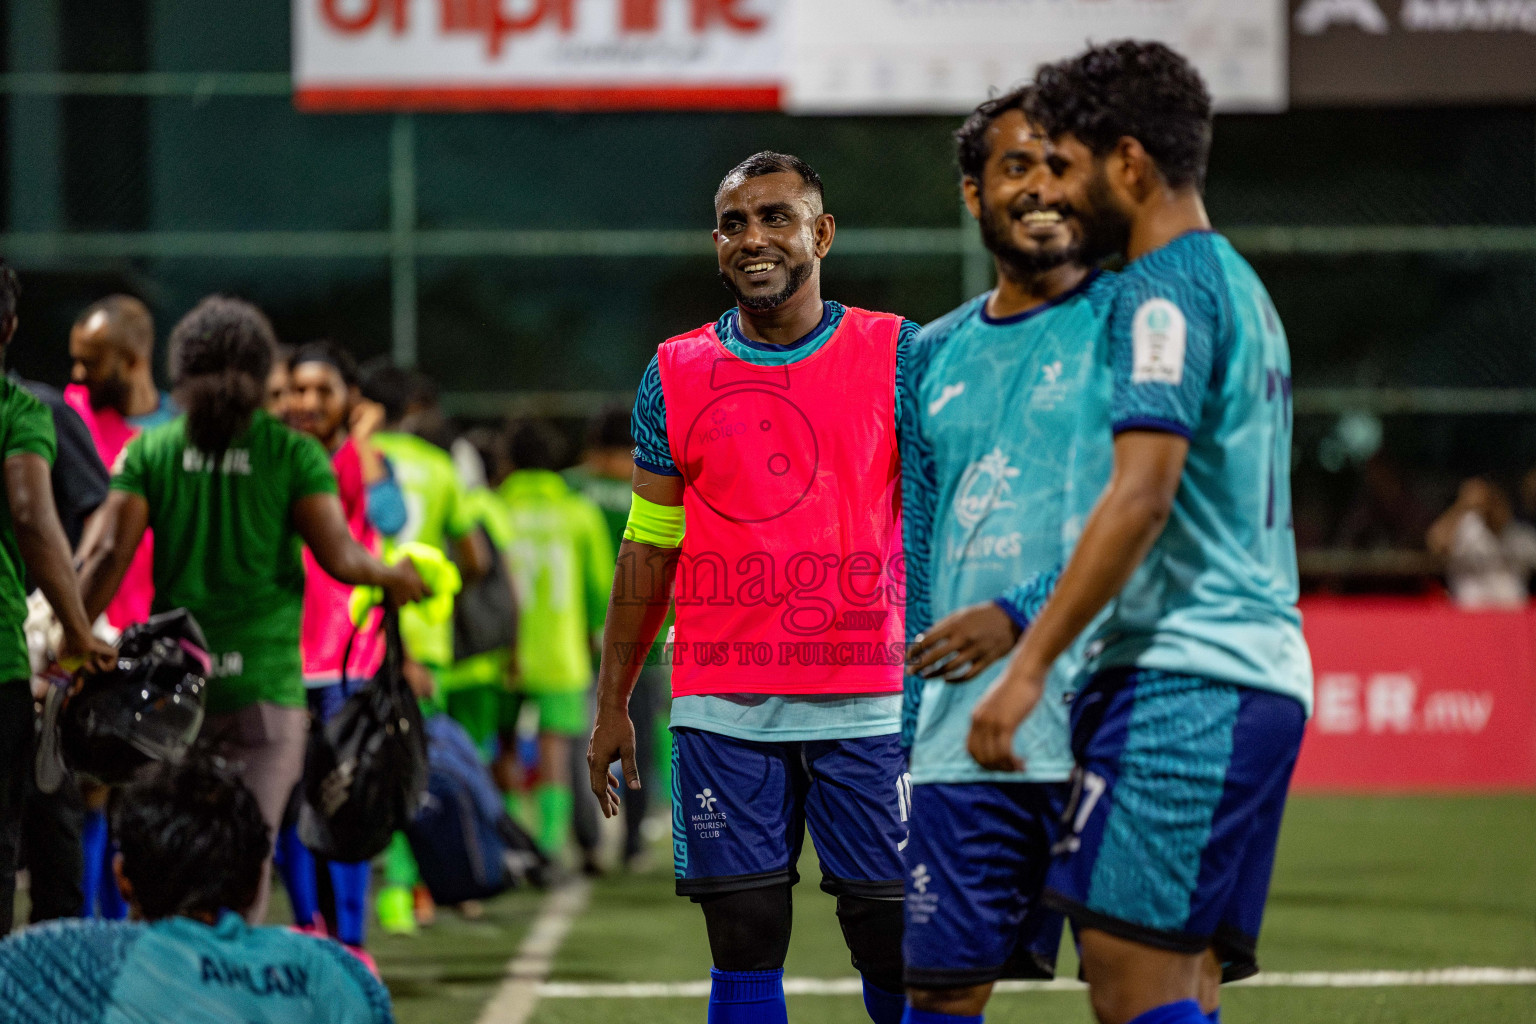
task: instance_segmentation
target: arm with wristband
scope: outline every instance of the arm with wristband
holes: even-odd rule
[[[683,478],[654,473],[637,465],[633,477],[634,497],[619,554],[606,616],[598,677],[597,716],[588,752],[590,784],[608,818],[619,812],[619,781],[609,770],[614,760],[620,760],[627,788],[641,788],[635,752],[635,732],[628,713],[628,702],[646,657],[666,617],[671,600],[679,550],[684,535]]]

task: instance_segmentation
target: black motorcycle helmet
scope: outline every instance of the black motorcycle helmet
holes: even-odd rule
[[[209,659],[205,637],[192,615],[184,609],[175,609],[128,628],[120,637],[116,669],[84,678],[66,694],[50,695],[50,703],[63,699],[53,716],[44,711],[45,748],[50,716],[56,717],[58,751],[67,770],[109,785],[126,783],[138,768],[151,761],[178,762],[196,740],[203,719]],[[39,750],[39,773],[41,786],[43,750]]]

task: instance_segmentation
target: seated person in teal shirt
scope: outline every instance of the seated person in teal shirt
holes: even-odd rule
[[[112,812],[112,830],[121,850],[114,865],[119,885],[132,911],[133,921],[70,920],[41,925],[0,943],[0,1024],[149,1024],[175,1020],[181,1024],[383,1024],[394,1021],[388,992],[341,944],[275,927],[250,927],[242,914],[254,902],[270,840],[253,795],[238,781],[201,762],[177,765],[158,765],[120,793]]]

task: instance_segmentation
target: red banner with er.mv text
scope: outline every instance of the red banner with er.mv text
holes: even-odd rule
[[[1378,599],[1319,599],[1302,601],[1303,627],[1312,653],[1315,681],[1315,712],[1308,726],[1293,784],[1300,791],[1483,791],[1536,789],[1536,610],[1462,611],[1443,601]]]

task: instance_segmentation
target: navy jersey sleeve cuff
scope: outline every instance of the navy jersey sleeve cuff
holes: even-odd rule
[[[1038,615],[1053,591],[1062,570],[1058,568],[1045,572],[1037,572],[999,595],[994,602],[1021,631],[1028,629],[1033,619]]]
[[[658,475],[681,477],[681,472],[672,465],[652,461],[636,453],[633,460],[636,465],[642,469]]]
[[[1142,430],[1172,433],[1188,440],[1192,439],[1192,429],[1184,424],[1160,417],[1140,416],[1116,421],[1112,426],[1112,432],[1117,435],[1125,431]]]

